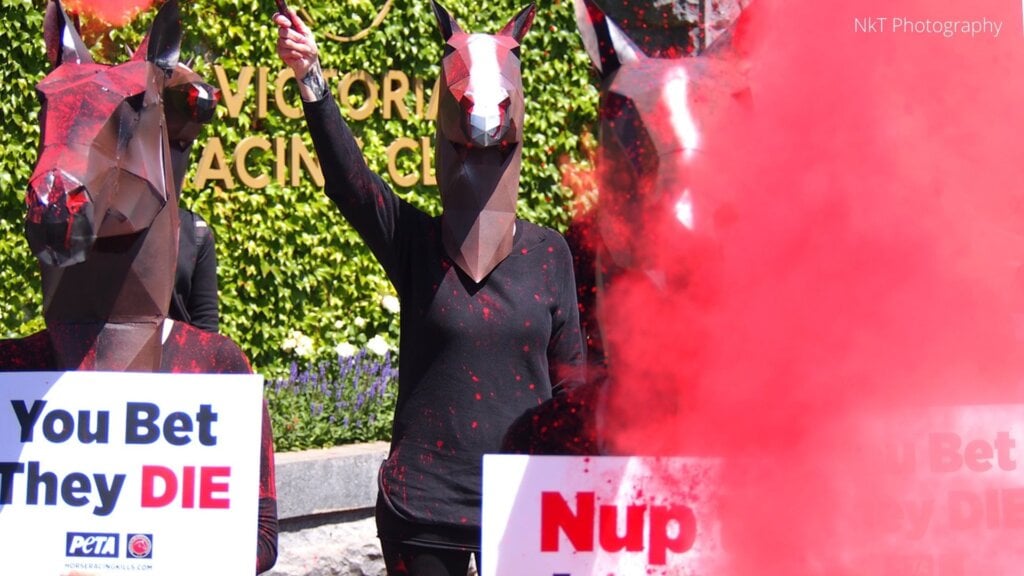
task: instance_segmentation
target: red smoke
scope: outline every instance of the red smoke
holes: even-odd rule
[[[640,272],[617,279],[608,290],[602,325],[610,350],[611,397],[607,422],[615,452],[723,456],[730,463],[723,523],[736,574],[991,574],[945,566],[940,554],[932,558],[929,571],[914,571],[885,560],[865,560],[883,537],[860,502],[882,496],[889,479],[876,464],[883,448],[860,432],[866,417],[910,405],[1022,402],[1024,383],[1024,272],[1024,35],[1020,3],[1007,1],[877,0],[838,3],[757,0],[740,37],[749,48],[753,119],[704,128],[710,157],[692,178],[691,189],[730,215],[703,237],[687,239],[676,230],[645,230],[670,281],[665,289]],[[1000,21],[1001,33],[940,35],[893,29],[893,19]],[[878,31],[857,30],[856,24],[886,18]],[[987,550],[987,556],[1003,554],[1021,560],[1020,550]]]
[[[64,5],[69,12],[80,14],[99,19],[115,27],[123,26],[131,21],[141,12],[146,10],[153,4],[153,0],[65,0]]]

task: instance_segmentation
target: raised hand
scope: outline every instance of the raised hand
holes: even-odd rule
[[[319,64],[318,49],[312,32],[292,10],[289,15],[275,13],[273,20],[278,27],[277,53],[285,64],[292,69],[300,87],[300,93],[304,101],[317,101],[327,95],[327,87]]]

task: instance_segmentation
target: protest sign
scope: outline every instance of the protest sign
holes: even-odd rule
[[[262,378],[254,375],[197,375],[91,372],[0,373],[0,538],[4,551],[4,572],[23,576],[70,574],[113,576],[130,573],[252,575],[255,567],[262,402]]]
[[[482,576],[536,575],[541,576],[588,576],[592,574],[647,574],[652,576],[672,574],[706,574],[720,556],[720,539],[714,507],[718,462],[713,459],[622,457],[578,457],[488,455],[484,456],[483,494]]]

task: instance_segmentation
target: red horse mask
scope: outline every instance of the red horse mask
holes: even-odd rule
[[[181,37],[177,0],[168,0],[159,11],[145,40],[129,61],[111,67],[93,62],[75,27],[56,0],[48,4],[44,33],[52,70],[37,86],[42,101],[40,153],[26,192],[26,236],[41,265],[45,321],[62,368],[156,371],[160,364],[160,332],[169,305],[176,261],[178,225],[177,201],[163,99],[169,80],[177,68]]]

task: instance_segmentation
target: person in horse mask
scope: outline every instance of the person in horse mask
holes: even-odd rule
[[[169,0],[160,7],[143,42],[128,61],[110,66],[94,62],[76,27],[57,0],[49,0],[44,19],[44,42],[52,70],[36,85],[41,102],[39,154],[26,191],[26,240],[39,262],[45,329],[21,338],[0,339],[0,372],[39,371],[114,371],[174,373],[247,374],[253,372],[247,356],[232,339],[167,318],[177,254],[178,195],[168,147],[171,138],[191,142],[209,116],[197,116],[195,99],[174,100],[171,78],[178,69],[182,30],[177,0]],[[278,526],[272,430],[267,405],[263,402],[261,438],[254,574],[272,569],[277,557]],[[198,83],[198,76],[190,75],[184,81]],[[168,124],[184,129],[168,131]]]
[[[385,269],[401,300],[399,389],[390,453],[380,470],[376,520],[388,574],[466,574],[471,552],[479,566],[482,454],[500,451],[502,438],[511,423],[527,410],[582,383],[584,356],[570,252],[561,234],[514,217],[521,161],[524,114],[518,48],[536,13],[533,4],[521,11],[496,35],[469,34],[437,3],[432,4],[445,45],[437,123],[436,168],[443,209],[441,216],[428,215],[394,193],[387,183],[370,171],[324,80],[313,35],[294,14],[273,16],[280,33],[276,50],[298,79],[306,118],[325,178],[325,191]]]

